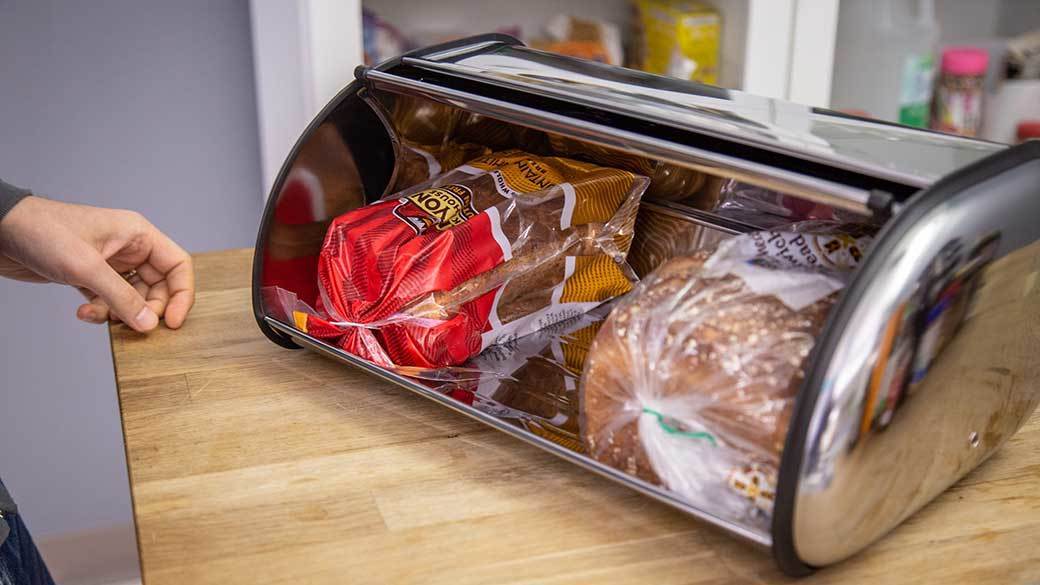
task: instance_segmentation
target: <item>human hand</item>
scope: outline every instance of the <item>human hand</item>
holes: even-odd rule
[[[53,282],[71,285],[81,291],[89,301],[77,308],[77,319],[100,324],[111,318],[120,320],[139,332],[153,330],[164,313],[167,326],[176,330],[183,324],[194,301],[194,275],[190,256],[138,213],[64,203],[30,196],[18,203],[0,222],[0,275],[30,282]],[[134,276],[125,279],[122,273],[135,270]]]

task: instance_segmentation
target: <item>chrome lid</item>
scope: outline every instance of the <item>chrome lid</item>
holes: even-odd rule
[[[470,44],[403,57],[404,64],[490,83],[626,115],[667,126],[701,131],[705,134],[916,187],[926,187],[944,175],[1002,149],[1002,145],[844,115],[840,113],[779,100],[538,51],[502,40],[476,40]]]
[[[834,311],[816,346],[816,353],[795,407],[781,465],[773,527],[774,552],[788,573],[833,563],[847,557],[879,538],[983,461],[1026,421],[1040,400],[1040,202],[1040,141],[1017,146],[953,174],[910,200],[904,210],[887,225]]]

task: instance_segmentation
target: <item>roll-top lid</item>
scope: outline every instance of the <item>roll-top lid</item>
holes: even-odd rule
[[[916,187],[926,187],[944,175],[1004,148],[1002,145],[851,116],[798,104],[538,51],[500,36],[480,37],[445,48],[435,48],[406,56],[402,60],[406,65],[584,105],[683,130],[694,129],[708,135]]]

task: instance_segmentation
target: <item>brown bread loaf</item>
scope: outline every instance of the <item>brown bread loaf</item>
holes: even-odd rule
[[[479,210],[501,203],[504,191],[516,202],[501,218],[501,231],[509,242],[519,242],[511,259],[447,291],[440,291],[416,301],[404,312],[412,316],[443,319],[451,316],[459,306],[506,282],[498,303],[498,317],[504,325],[552,304],[553,287],[563,281],[571,285],[562,295],[566,299],[588,301],[612,298],[628,292],[635,277],[623,259],[630,245],[637,207],[630,195],[633,189],[641,190],[647,179],[621,170],[598,166],[559,157],[538,157],[514,150],[485,156],[444,176],[440,182],[464,181],[473,194],[473,206]],[[574,194],[573,201],[554,193],[552,185],[571,184]],[[561,218],[566,213],[571,213],[569,227],[561,229]],[[608,256],[604,246],[614,244],[617,257]],[[568,261],[572,267],[572,276],[566,277]]]
[[[722,242],[716,252],[702,251],[665,262],[613,311],[591,347],[581,388],[582,437],[589,453],[597,460],[709,506],[727,508],[737,516],[751,509],[771,510],[774,481],[796,396],[805,375],[806,361],[851,266],[860,258],[867,239],[841,235],[813,235],[794,232],[757,232]]]
[[[696,351],[661,351],[672,358],[669,367],[674,374],[654,389],[662,397],[702,394],[704,405],[697,414],[717,440],[747,453],[752,458],[778,464],[795,395],[801,382],[805,360],[834,300],[833,296],[822,299],[799,311],[794,311],[772,296],[753,295],[739,277],[727,276],[717,279],[697,278],[707,253],[671,260],[656,271],[653,283],[636,298],[613,313],[593,346],[584,380],[584,437],[591,453],[602,461],[660,484],[639,442],[636,418],[613,431],[620,411],[632,407],[629,392],[623,385],[637,375],[634,370],[651,368],[654,358],[641,352],[634,353],[625,333],[632,326],[643,328],[648,334],[664,336],[670,345],[696,346]],[[678,296],[687,299],[698,298],[696,303],[681,304],[682,314],[662,312],[658,304],[673,301]],[[668,323],[640,319],[639,314],[655,313]]]
[[[425,145],[402,140],[398,153],[393,191],[397,192],[436,178],[443,173],[476,158],[490,154],[490,149],[484,146],[473,144],[460,144],[449,142],[443,144]]]
[[[625,262],[640,197],[649,180],[629,172],[559,157],[540,157],[516,149],[483,156],[424,183],[338,217],[329,228],[318,262],[319,297],[316,309],[292,314],[297,327],[316,337],[331,340],[345,350],[384,366],[433,368],[458,365],[486,348],[513,339],[586,312],[604,301],[629,291],[636,276]]]

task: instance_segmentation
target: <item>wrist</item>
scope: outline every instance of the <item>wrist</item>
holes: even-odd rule
[[[31,196],[31,191],[13,186],[0,180],[0,232],[2,232],[5,226],[11,222],[7,219],[12,210],[23,202],[27,198]]]
[[[0,180],[0,221],[17,205],[24,199],[32,194],[29,190],[17,187]]]
[[[4,254],[19,230],[16,225],[21,221],[27,207],[31,207],[34,196],[27,191],[0,197],[0,254]]]

